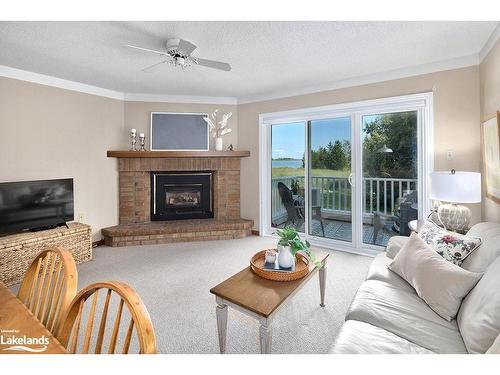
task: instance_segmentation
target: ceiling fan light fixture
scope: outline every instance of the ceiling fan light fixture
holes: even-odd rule
[[[189,57],[184,58],[182,57],[176,57],[171,60],[171,64],[174,66],[177,66],[182,68],[183,69],[190,67],[193,65],[193,60]]]
[[[165,43],[166,48],[169,53],[172,51],[173,52],[177,51],[177,47],[178,47],[180,43],[180,39],[178,38],[170,38],[172,39],[167,39],[167,41]]]
[[[230,64],[218,61],[198,58],[191,56],[191,53],[196,49],[196,45],[182,39],[174,38],[172,39],[168,39],[165,44],[166,50],[165,52],[128,44],[126,46],[133,49],[140,50],[145,52],[154,53],[168,59],[166,60],[152,65],[143,69],[144,72],[149,72],[153,68],[165,62],[172,66],[179,66],[184,69],[193,65],[194,64],[218,70],[228,71],[232,70]]]

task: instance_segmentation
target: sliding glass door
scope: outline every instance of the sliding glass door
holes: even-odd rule
[[[351,180],[352,176],[351,169],[351,117],[346,117],[328,119],[312,120],[308,122],[309,132],[309,171],[309,208],[310,216],[308,233],[313,236],[352,242],[352,212],[351,207],[352,191]]]
[[[305,233],[305,221],[306,217],[305,208],[305,174],[306,130],[306,122],[295,122],[293,123],[273,124],[271,127],[271,153],[272,157],[271,170],[271,224],[272,228],[282,228],[286,226],[293,226],[300,232]]]
[[[363,243],[384,246],[393,235],[410,235],[408,223],[418,218],[418,139],[417,134],[418,112],[414,111],[365,115],[361,117],[362,124],[363,176]]]
[[[291,226],[297,229],[302,236],[317,244],[350,251],[378,251],[395,235],[409,235],[408,223],[423,216],[430,206],[430,202],[427,198],[427,177],[432,168],[432,153],[431,112],[432,94],[419,94],[410,96],[293,111],[261,116],[261,233],[273,234],[276,229]]]

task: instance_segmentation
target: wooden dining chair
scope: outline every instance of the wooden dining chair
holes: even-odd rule
[[[77,271],[75,262],[71,253],[68,251],[58,247],[50,247],[40,253],[34,260],[26,272],[18,292],[18,297],[48,330],[54,334],[58,330],[61,319],[76,294],[77,286]]]
[[[71,353],[88,354],[92,343],[95,343],[94,353],[99,354],[103,353],[114,354],[119,342],[123,343],[120,354],[128,354],[133,335],[135,329],[140,354],[156,354],[156,341],[153,326],[148,312],[139,295],[127,284],[117,281],[107,281],[94,283],[81,290],[73,300],[67,312],[57,337],[61,344]],[[94,335],[94,326],[99,294],[102,290],[105,299],[96,335]],[[111,321],[112,329],[106,330],[108,315],[111,305],[110,301],[117,298],[112,295],[117,295],[119,301],[117,305],[114,321]],[[124,307],[128,310],[129,321],[120,335],[120,324],[123,319]],[[85,303],[91,298],[90,307],[85,308]],[[80,336],[83,336],[83,342],[79,347],[78,343]],[[108,341],[107,352],[104,348],[104,341]],[[82,323],[86,326],[84,330],[80,330]],[[106,335],[109,340],[104,340]],[[121,340],[124,333],[125,337]]]

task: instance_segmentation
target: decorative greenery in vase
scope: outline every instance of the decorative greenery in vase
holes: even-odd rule
[[[279,229],[275,232],[279,237],[278,245],[285,247],[289,247],[292,255],[295,259],[297,252],[301,252],[309,258],[318,268],[322,268],[322,263],[318,261],[314,254],[310,249],[310,244],[307,240],[303,241],[300,237],[296,229],[292,227],[286,227],[283,229]]]

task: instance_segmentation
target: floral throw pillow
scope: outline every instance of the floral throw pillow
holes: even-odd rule
[[[460,266],[465,258],[481,245],[481,238],[463,235],[453,232],[448,231],[427,220],[419,232],[419,236],[440,255],[445,259],[459,266]]]

